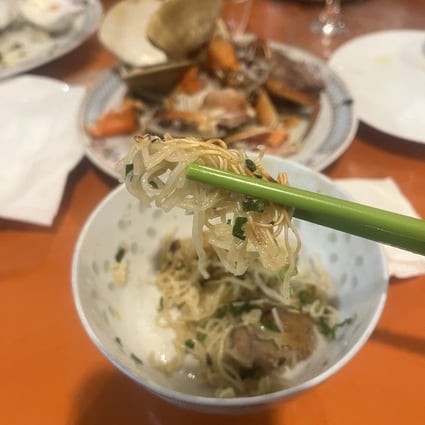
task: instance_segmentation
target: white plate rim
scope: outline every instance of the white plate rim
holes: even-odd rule
[[[100,0],[86,0],[84,12],[84,22],[80,32],[74,32],[66,36],[66,42],[61,44],[60,48],[55,50],[53,53],[49,50],[36,57],[18,63],[9,67],[0,67],[0,81],[7,78],[20,74],[35,68],[46,64],[67,54],[79,46],[89,38],[97,29],[101,21],[103,14],[103,7]]]

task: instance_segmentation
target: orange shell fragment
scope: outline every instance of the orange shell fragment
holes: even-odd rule
[[[139,126],[138,119],[138,113],[135,102],[128,99],[125,99],[118,110],[109,111],[100,116],[94,124],[87,126],[87,130],[90,135],[94,137],[106,137],[133,133],[138,130]]]

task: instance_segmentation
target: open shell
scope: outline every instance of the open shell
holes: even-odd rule
[[[222,0],[166,0],[150,19],[147,29],[147,36],[154,44],[165,52],[169,57],[176,58],[184,58],[189,56],[205,45],[209,40],[216,26],[216,22],[219,17]]]
[[[119,73],[121,78],[125,82],[131,93],[145,99],[149,99],[153,101],[159,101],[164,99],[182,79],[183,75],[195,62],[191,60],[183,60],[181,61],[169,62],[162,64],[138,68],[126,67],[119,67]]]
[[[153,14],[160,6],[162,2],[158,0],[125,0],[113,5],[106,14],[97,33],[100,41],[104,46],[108,50],[122,62],[136,67],[154,65],[167,62],[167,56],[163,51],[156,47],[147,39],[146,30],[150,19]]]
[[[106,14],[98,32],[99,39],[104,46],[108,50],[122,62],[133,67],[140,67],[156,65],[166,62],[171,59],[187,59],[208,43],[216,26],[221,7],[221,0],[123,0],[114,5]]]

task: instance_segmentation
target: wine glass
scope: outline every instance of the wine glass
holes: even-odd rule
[[[341,5],[340,0],[325,0],[325,6],[323,11],[319,15],[317,19],[312,22],[310,26],[310,30],[314,33],[318,33],[325,36],[334,36],[348,32],[348,27],[342,19],[341,14]]]

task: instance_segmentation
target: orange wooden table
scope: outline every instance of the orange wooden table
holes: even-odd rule
[[[80,324],[73,303],[70,286],[70,268],[74,245],[84,222],[95,206],[117,184],[84,159],[70,175],[59,214],[51,227],[45,228],[0,219],[0,424],[45,425],[185,424],[198,423],[207,424],[316,425],[365,425],[392,424],[425,425],[425,276],[401,280],[391,280],[388,299],[383,315],[373,335],[357,356],[337,374],[316,388],[262,412],[236,417],[202,415],[181,410],[151,396],[115,369],[98,351],[89,340]],[[351,146],[325,173],[332,177],[392,177],[420,214],[425,218],[425,146],[394,138],[376,131],[362,124]],[[361,0],[343,2],[343,10],[352,30],[352,36],[380,29],[425,29],[425,0]],[[248,29],[262,36],[279,41],[287,41],[286,27],[293,19],[304,20],[305,27],[317,14],[320,6],[286,0],[254,0],[253,12]],[[99,44],[95,35],[79,48],[61,59],[33,71],[38,74],[71,81],[87,80],[96,71],[113,64],[114,60]],[[105,0],[105,8],[114,2]]]

